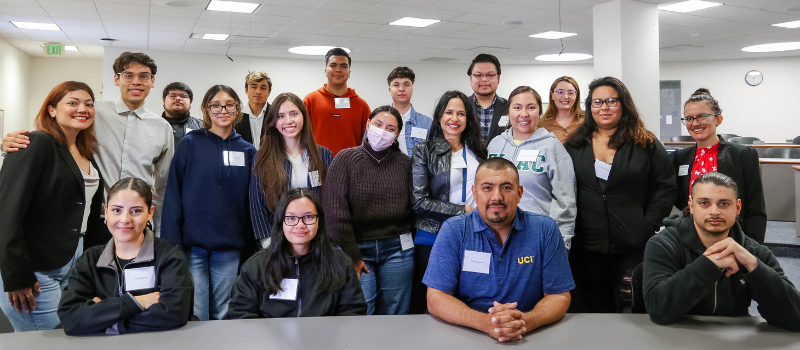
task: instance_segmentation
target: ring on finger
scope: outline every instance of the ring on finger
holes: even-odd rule
[[[26,297],[31,298],[29,297],[33,297],[33,294],[27,294]]]

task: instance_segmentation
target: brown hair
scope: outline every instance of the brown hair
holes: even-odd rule
[[[231,87],[224,85],[213,85],[207,92],[202,100],[201,109],[203,116],[203,128],[209,129],[213,126],[210,117],[210,112],[208,105],[217,93],[221,92],[225,92],[231,96],[237,103],[237,109],[236,116],[232,125],[239,123],[242,119],[242,115],[241,111],[242,107],[242,103],[237,94]]]
[[[294,103],[303,115],[303,126],[300,132],[300,145],[307,152],[309,159],[309,171],[318,171],[320,183],[324,183],[327,168],[324,164],[320,150],[315,140],[309,115],[303,101],[296,95],[292,93],[282,93],[275,98],[266,118],[267,127],[259,149],[257,153],[253,171],[261,180],[261,190],[265,196],[265,206],[269,211],[274,213],[281,198],[289,189],[288,183],[292,174],[287,174],[284,165],[286,158],[286,148],[283,136],[276,127],[280,108],[283,103],[288,102]]]
[[[73,81],[66,81],[53,88],[46,98],[35,119],[35,123],[36,129],[44,132],[50,135],[58,145],[66,145],[68,141],[56,119],[50,116],[49,107],[56,108],[58,103],[69,93],[75,91],[86,91],[94,101],[95,98],[92,89],[85,83]],[[80,154],[88,159],[92,159],[97,146],[97,141],[94,130],[94,122],[86,129],[78,132],[76,139],[76,145]]]
[[[245,87],[247,89],[251,83],[260,82],[266,80],[269,88],[270,92],[272,91],[272,87],[273,85],[271,79],[268,74],[262,71],[255,71],[250,73],[246,76]]]
[[[112,67],[113,67],[114,73],[117,74],[122,72],[126,69],[130,67],[131,64],[138,63],[150,68],[152,76],[155,76],[157,71],[157,67],[155,63],[149,56],[145,54],[140,52],[136,53],[128,52],[123,52],[115,61]]]
[[[412,86],[415,81],[415,73],[408,67],[404,66],[400,66],[393,69],[390,73],[387,78],[387,83],[390,87],[393,80],[396,79],[408,78],[412,82]]]
[[[558,112],[555,102],[552,97],[552,94],[556,89],[557,84],[561,82],[566,82],[574,86],[576,92],[575,101],[570,111],[573,116],[573,118],[577,116],[584,116],[585,112],[580,108],[580,90],[577,82],[574,78],[567,76],[563,76],[556,79],[552,84],[550,89],[549,98],[548,108],[544,114],[541,118],[543,120],[555,118],[557,116]]]
[[[718,115],[722,115],[722,110],[719,106],[718,101],[711,95],[709,90],[705,88],[698,88],[684,104],[684,108],[688,103],[695,102],[700,102],[704,103],[711,109],[714,114]]]
[[[532,94],[537,102],[539,111],[539,116],[543,115],[542,114],[542,99],[540,95],[534,89],[529,86],[519,86],[514,89],[511,93],[508,98],[508,109],[506,112],[510,111],[512,98],[519,94],[526,93],[532,93]]]

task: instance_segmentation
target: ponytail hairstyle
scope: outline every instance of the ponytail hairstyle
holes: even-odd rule
[[[719,106],[718,101],[711,95],[709,90],[701,87],[694,92],[691,96],[684,104],[684,109],[688,103],[695,102],[700,102],[704,103],[711,109],[714,114],[718,115],[722,115],[722,110]]]
[[[286,239],[283,227],[287,207],[292,201],[303,198],[309,199],[313,204],[317,212],[317,231],[315,237],[310,241],[309,252],[312,264],[312,278],[315,282],[315,290],[322,293],[335,291],[341,289],[346,281],[345,269],[352,268],[351,264],[344,265],[335,255],[336,249],[331,242],[326,230],[323,208],[316,193],[306,188],[295,188],[287,192],[280,200],[275,211],[270,242],[258,274],[263,282],[264,292],[269,295],[276,294],[280,289],[280,282],[295,269],[292,257],[292,244]]]

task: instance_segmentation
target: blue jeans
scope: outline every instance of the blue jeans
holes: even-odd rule
[[[414,270],[414,248],[402,250],[399,236],[385,239],[361,242],[358,245],[365,263],[370,272],[369,274],[362,273],[360,282],[368,306],[367,315],[393,315],[408,314],[411,295],[412,281]]]
[[[210,251],[196,247],[192,247],[186,254],[190,271],[194,280],[194,314],[202,321],[211,319],[220,320],[226,316],[231,296],[231,291],[237,275],[240,259],[240,251]]]
[[[83,251],[83,238],[81,237],[74,255],[67,264],[58,269],[34,273],[40,285],[41,293],[34,291],[35,299],[37,306],[36,310],[31,310],[30,314],[26,313],[24,307],[21,307],[21,311],[17,312],[15,308],[8,303],[8,293],[5,293],[0,301],[0,308],[9,320],[16,332],[54,329],[60,322],[57,315],[57,311],[61,296],[61,291],[67,286],[70,272],[77,259],[80,257]],[[0,279],[0,291],[4,290],[2,279]]]

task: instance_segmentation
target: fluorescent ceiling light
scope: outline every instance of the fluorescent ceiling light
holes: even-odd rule
[[[441,20],[429,19],[424,19],[409,17],[404,17],[402,18],[387,24],[392,25],[400,26],[421,27],[425,27],[436,23],[441,22]]]
[[[786,42],[782,43],[775,43],[758,45],[750,46],[742,48],[742,51],[749,52],[772,52],[783,51],[796,50],[800,49],[800,42]]]
[[[691,0],[667,5],[659,6],[658,9],[661,10],[673,12],[684,13],[696,11],[723,5],[724,4],[707,1],[697,0]]]
[[[205,10],[214,11],[234,12],[241,13],[253,13],[261,4],[255,3],[239,2],[229,1],[211,0]]]
[[[558,62],[575,61],[591,59],[593,56],[588,54],[576,53],[563,53],[561,54],[556,54],[542,55],[535,57],[536,60],[541,61],[549,61]]]
[[[540,34],[529,35],[529,37],[533,38],[550,39],[559,39],[563,38],[577,35],[576,33],[572,33],[553,31],[547,31],[549,32],[538,33]]]
[[[21,22],[11,21],[11,23],[20,29],[28,29],[43,30],[60,31],[60,28],[55,24],[47,23],[43,23]]]
[[[77,47],[75,46],[65,46],[65,50],[68,51],[79,51]]]
[[[787,22],[782,23],[774,24],[772,26],[788,28],[799,28],[800,26],[800,20],[797,21]]]
[[[216,40],[220,41],[225,40],[227,39],[229,35],[227,34],[204,34],[202,37],[202,39],[209,40]]]
[[[292,53],[304,55],[324,55],[330,50],[337,47],[333,46],[298,46],[296,47],[291,47],[288,51]],[[341,48],[348,53],[352,51],[347,48]]]

